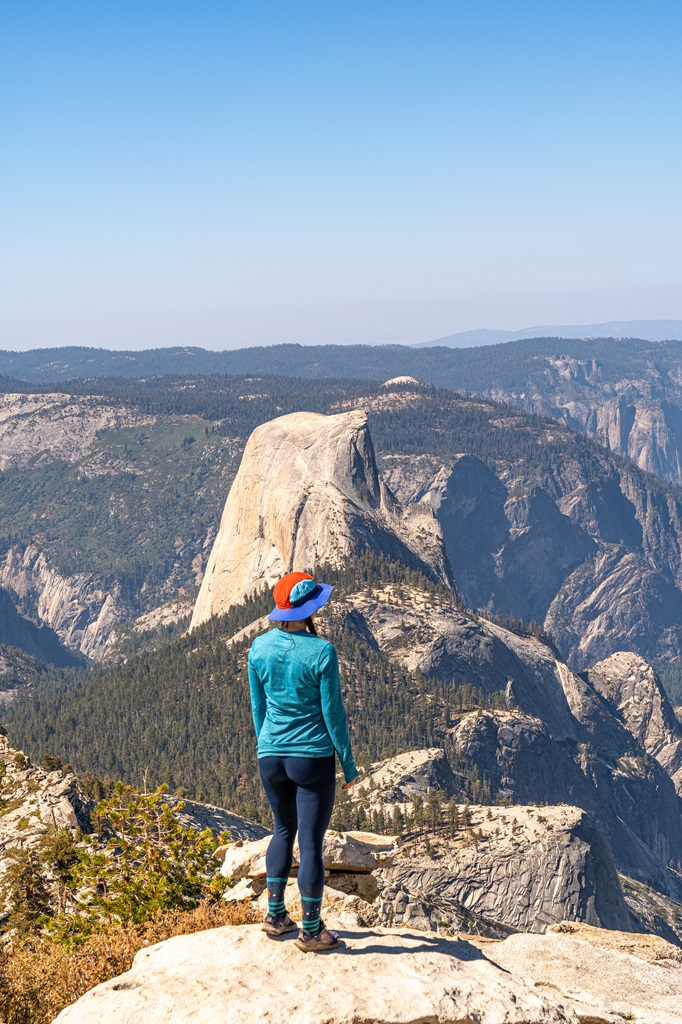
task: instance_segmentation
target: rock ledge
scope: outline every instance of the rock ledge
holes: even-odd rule
[[[673,946],[670,958],[655,959],[648,947],[640,958],[635,936],[625,934],[622,952],[615,932],[602,944],[602,930],[589,928],[543,935],[518,935],[501,942],[450,940],[409,931],[382,929],[345,931],[347,948],[337,953],[312,957],[303,955],[289,939],[269,941],[256,925],[226,927],[173,938],[139,952],[130,971],[93,989],[57,1017],[58,1024],[210,1024],[249,1024],[294,1021],[298,1024],[454,1024],[621,1024],[625,1019],[642,1024],[682,1024],[682,969]]]

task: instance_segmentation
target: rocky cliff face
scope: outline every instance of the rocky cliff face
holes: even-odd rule
[[[4,873],[7,850],[19,846],[32,848],[37,846],[48,827],[76,829],[80,827],[88,830],[91,803],[72,771],[57,770],[49,772],[30,763],[21,752],[11,748],[5,735],[0,735],[0,876]]]
[[[438,524],[426,505],[402,508],[379,477],[365,413],[358,411],[331,416],[308,413],[290,414],[263,425],[252,432],[228,498],[192,618],[192,628],[265,586],[272,586],[280,576],[293,569],[305,571],[320,564],[340,565],[346,557],[365,548],[382,552],[439,580],[450,582],[450,573]]]
[[[0,586],[10,589],[16,597],[20,606],[33,613],[39,622],[47,626],[66,647],[96,659],[105,653],[109,637],[116,625],[135,615],[133,602],[124,596],[120,582],[113,574],[80,573],[66,577],[49,565],[46,556],[33,545],[23,550],[11,547],[0,560]],[[56,656],[44,659],[59,663]]]
[[[432,507],[443,529],[445,543],[458,586],[473,608],[495,607],[502,611],[542,622],[555,595],[570,572],[596,553],[597,544],[580,525],[564,514],[544,490],[534,486],[521,496],[510,496],[502,482],[481,460],[471,456],[463,456],[455,460],[450,470],[441,470],[419,499]]]
[[[653,669],[639,656],[628,653],[619,652],[594,666],[588,673],[589,681],[610,704],[639,744],[650,756],[656,759],[673,781],[678,794],[682,794],[682,728]]]
[[[436,930],[440,922],[467,931],[499,938],[510,931],[544,931],[561,917],[629,930],[655,932],[678,945],[682,945],[679,875],[661,871],[649,854],[640,858],[658,878],[658,889],[616,870],[613,856],[601,828],[613,829],[613,821],[596,824],[599,802],[594,791],[586,788],[537,720],[528,720],[522,728],[516,715],[464,715],[457,734],[464,744],[452,750],[453,770],[443,749],[416,750],[372,765],[361,783],[351,791],[352,803],[380,812],[391,822],[397,809],[408,820],[416,798],[429,805],[429,794],[439,791],[444,798],[462,786],[462,751],[468,751],[482,775],[502,785],[500,795],[519,802],[507,807],[474,806],[459,809],[455,827],[448,809],[447,824],[427,827],[426,834],[408,823],[400,854],[386,867],[375,872],[378,890],[371,897],[383,923]],[[638,842],[626,831],[617,837],[616,859],[623,860],[622,843],[637,854]],[[595,808],[591,815],[569,804],[575,798]],[[570,801],[553,805],[544,803],[545,795]],[[569,776],[560,795],[556,779]],[[522,777],[535,796],[523,790]]]
[[[520,464],[501,463],[493,468],[473,455],[453,458],[435,470],[431,458],[412,467],[412,459],[382,458],[388,481],[401,499],[430,505],[439,521],[458,590],[471,607],[537,621],[554,637],[563,656],[580,669],[620,649],[630,649],[649,659],[675,659],[682,650],[682,505],[676,495],[657,488],[625,464],[617,467],[595,455],[592,467],[570,457],[527,470]]]
[[[0,671],[0,679],[7,674],[11,678],[15,676],[13,665],[21,666],[22,661],[26,669],[26,659],[35,659],[40,662],[64,666],[76,663],[78,659],[67,649],[63,646],[58,635],[50,627],[37,625],[20,614],[8,593],[0,588],[0,642],[5,648],[5,669]]]
[[[412,750],[373,765],[367,775],[349,792],[350,800],[366,799],[369,807],[403,805],[416,796],[425,799],[432,790],[441,792],[449,797],[457,794],[459,787],[444,750],[440,748],[429,748],[421,750]]]
[[[154,419],[124,406],[112,406],[102,398],[90,396],[78,397],[62,393],[38,394],[10,394],[0,394],[0,472],[56,460],[79,461],[95,443],[99,431],[150,424]]]
[[[624,740],[615,729],[610,735],[600,728],[588,743],[561,743],[556,741],[543,723],[521,713],[491,712],[471,712],[464,716],[453,732],[455,747],[468,764],[477,765],[479,771],[501,795],[515,803],[537,802],[555,804],[564,802],[578,805],[591,814],[608,845],[619,869],[628,875],[641,880],[682,901],[682,887],[676,874],[666,868],[671,861],[676,865],[682,861],[682,822],[679,799],[670,780],[657,762],[644,756],[642,749]]]
[[[654,356],[647,365],[628,370],[623,366],[620,379],[597,358],[578,358],[568,355],[539,355],[532,376],[515,384],[494,385],[480,392],[487,397],[517,405],[527,411],[565,420],[572,428],[594,436],[612,450],[628,457],[641,469],[675,483],[682,483],[682,393],[680,389],[679,371],[667,372]]]
[[[472,807],[466,810],[471,819],[450,837],[446,826],[431,833],[427,842],[417,834],[408,833],[401,857],[377,872],[379,891],[377,902],[383,923],[399,925],[419,921],[434,930],[439,922],[493,936],[512,931],[544,932],[548,926],[561,920],[578,920],[604,927],[630,930],[632,925],[611,854],[589,815],[580,809],[566,805],[544,807],[518,806],[508,807]],[[416,751],[373,766],[368,779],[352,795],[355,801],[368,797],[371,805],[390,811],[398,806],[405,814],[415,793],[421,794],[427,781],[439,782],[432,770],[437,765],[440,779],[449,767],[444,751]],[[406,770],[406,758],[414,762]]]
[[[428,851],[419,839],[407,842],[407,857],[378,872],[382,922],[402,924],[406,907],[416,900],[424,905],[434,928],[438,921],[450,921],[457,927],[493,935],[502,928],[511,931],[544,932],[549,925],[565,920],[583,921],[593,925],[629,931],[633,927],[610,852],[590,817],[578,807],[522,807],[489,808],[475,807],[471,810],[471,828],[452,840],[439,835],[429,838]]]

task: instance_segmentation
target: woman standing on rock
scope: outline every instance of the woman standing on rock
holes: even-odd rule
[[[294,840],[298,829],[300,856],[298,883],[303,911],[302,927],[295,944],[305,952],[333,949],[341,945],[338,935],[326,928],[320,916],[325,874],[322,853],[323,838],[331,817],[335,793],[335,751],[339,756],[347,790],[360,777],[353,759],[339,679],[338,658],[332,644],[318,636],[311,617],[328,601],[333,587],[317,583],[308,573],[292,572],[281,578],[273,590],[275,606],[269,617],[279,626],[255,638],[249,653],[248,665],[252,710],[257,737],[260,776],[275,818],[275,830],[266,855],[268,910],[262,929],[272,936],[279,936],[298,929],[286,911],[284,893],[292,865]]]

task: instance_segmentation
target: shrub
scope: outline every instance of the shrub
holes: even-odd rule
[[[130,969],[135,954],[142,948],[180,934],[187,934],[220,926],[256,923],[261,918],[251,905],[221,902],[217,904],[202,903],[193,910],[185,912],[177,910],[156,914],[142,925],[135,927],[118,923],[90,936],[79,946],[68,947],[51,937],[37,936],[27,939],[16,938],[0,951],[0,1019],[6,1024],[49,1024],[63,1008],[76,1000],[91,988]]]
[[[90,817],[95,833],[83,837],[83,845],[77,850],[57,834],[47,848],[47,858],[58,881],[77,895],[78,906],[74,913],[61,914],[52,932],[66,941],[81,941],[92,932],[101,928],[103,922],[142,924],[155,914],[173,909],[188,910],[195,908],[202,899],[217,899],[230,883],[217,872],[212,855],[219,842],[210,830],[200,832],[182,825],[163,797],[166,787],[161,785],[154,793],[140,793],[118,782],[111,798],[100,801]],[[175,808],[181,811],[185,804],[179,803]]]

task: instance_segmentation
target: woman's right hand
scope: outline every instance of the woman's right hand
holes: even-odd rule
[[[351,788],[360,781],[361,777],[359,773],[355,778],[348,782],[343,785],[342,788],[343,790],[347,790]]]

